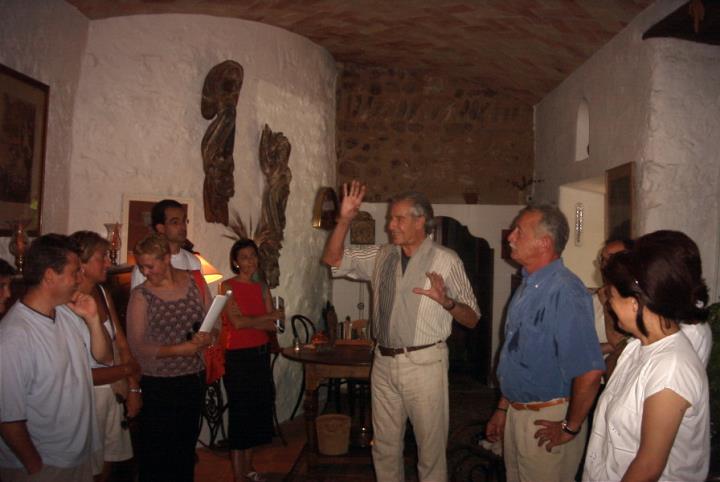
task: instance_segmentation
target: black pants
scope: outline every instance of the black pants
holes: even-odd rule
[[[260,347],[243,349],[226,350],[226,370],[223,380],[228,399],[229,415],[229,448],[233,450],[243,450],[272,442],[273,428],[272,410],[274,398],[274,387],[270,363],[269,344]]]
[[[201,408],[204,394],[204,371],[196,374],[174,377],[161,377],[143,376],[141,383],[143,394],[143,406],[139,418],[140,425],[138,441],[138,452],[139,478],[140,482],[192,482],[194,477],[195,455],[195,447],[199,432]]]

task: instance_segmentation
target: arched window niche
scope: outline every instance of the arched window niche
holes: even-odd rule
[[[576,123],[575,148],[575,161],[581,161],[589,158],[590,149],[589,138],[589,109],[587,100],[584,97],[580,102],[578,109]]]

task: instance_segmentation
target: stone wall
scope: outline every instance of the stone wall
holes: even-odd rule
[[[337,86],[337,134],[338,184],[356,177],[369,184],[368,201],[383,201],[402,190],[418,190],[427,193],[434,203],[463,203],[467,193],[481,204],[515,204],[519,196],[506,180],[531,175],[533,163],[533,107],[478,85],[430,75],[397,70],[345,64]]]

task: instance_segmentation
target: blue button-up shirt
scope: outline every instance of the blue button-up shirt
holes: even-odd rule
[[[583,283],[558,259],[530,275],[523,268],[523,281],[511,300],[507,314],[504,344],[501,353],[497,372],[503,396],[513,402],[525,402],[546,401],[561,397],[570,397],[573,378],[592,370],[606,370],[594,326],[592,300]]]

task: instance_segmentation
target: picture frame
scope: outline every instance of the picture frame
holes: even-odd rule
[[[350,243],[360,245],[370,245],[375,244],[375,220],[369,212],[360,210],[351,223],[350,228]]]
[[[125,194],[123,197],[123,204],[121,238],[122,240],[120,262],[134,264],[135,260],[132,250],[136,243],[145,236],[153,232],[151,225],[151,211],[153,206],[158,202],[165,199],[172,199],[182,204],[185,209],[186,214],[189,221],[188,225],[187,238],[189,240],[193,238],[192,220],[194,216],[192,199],[168,195],[163,196],[138,194],[140,195]]]
[[[633,220],[634,200],[634,172],[633,163],[631,162],[606,170],[606,224],[606,239],[633,238],[634,232]]]
[[[0,236],[9,236],[12,232],[12,226],[20,222],[24,223],[28,236],[39,236],[42,230],[42,203],[49,95],[49,86],[0,63]]]
[[[318,192],[314,203],[312,224],[313,228],[328,230],[333,229],[336,224],[336,219],[339,209],[338,197],[333,188],[329,187],[321,187]]]

